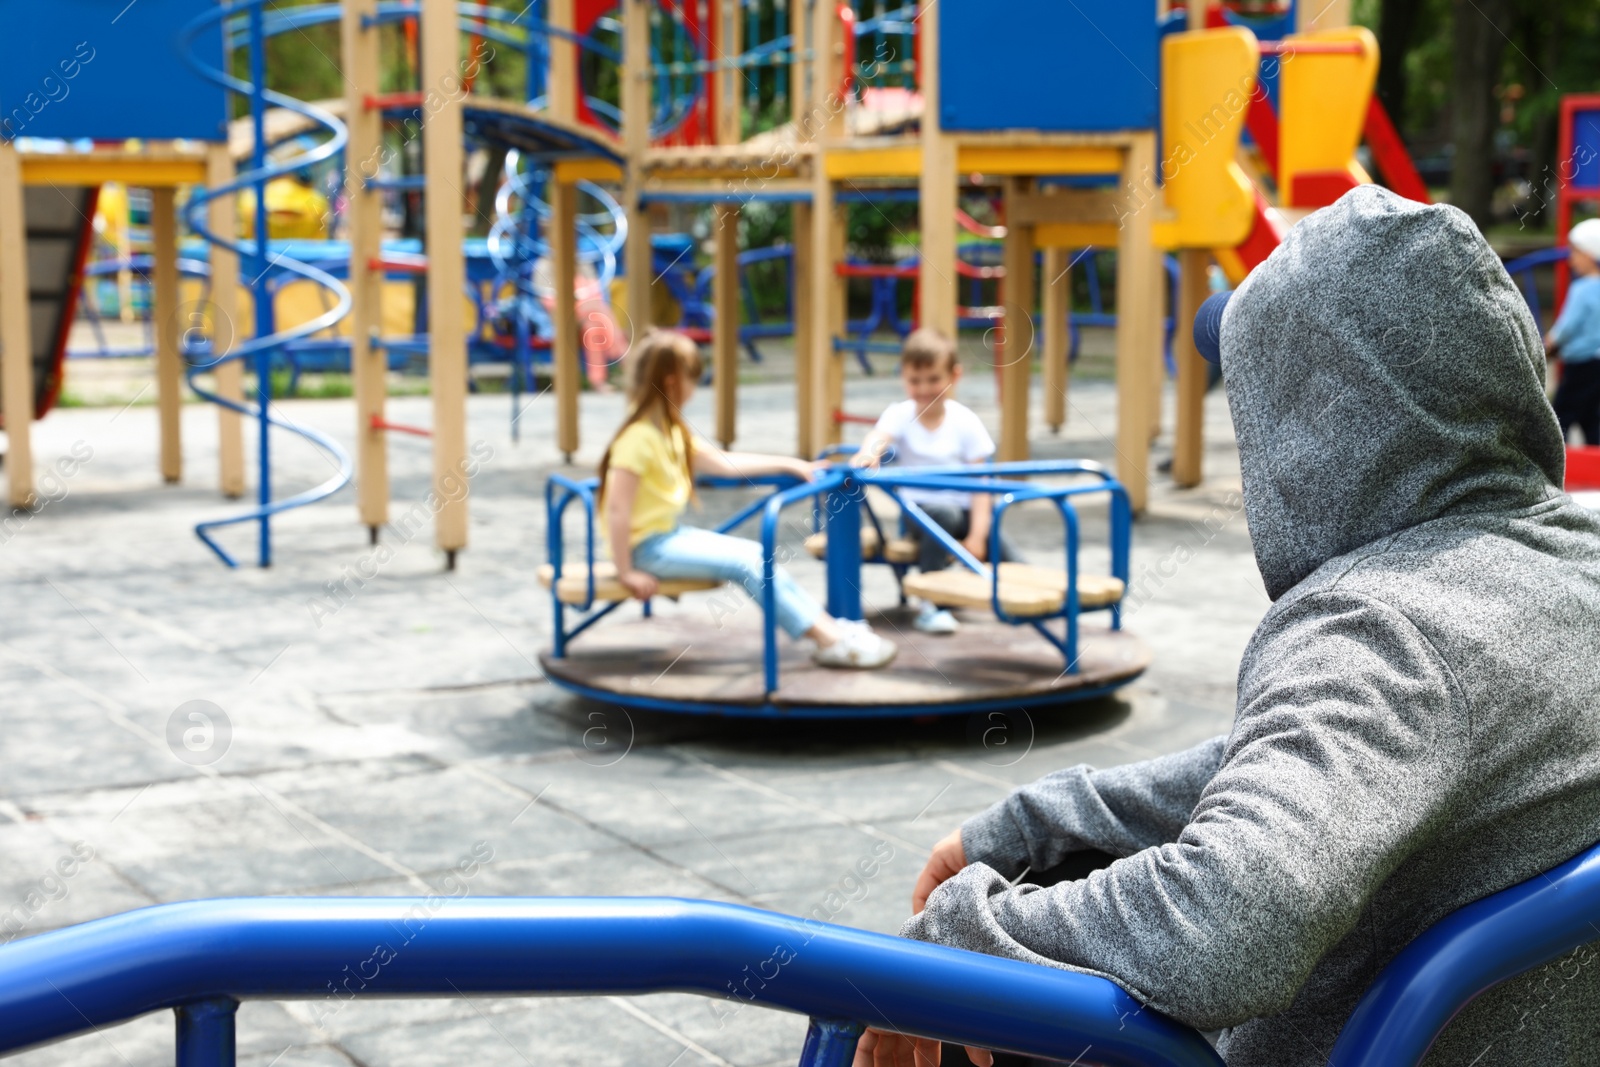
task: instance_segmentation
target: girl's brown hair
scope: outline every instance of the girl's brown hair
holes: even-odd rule
[[[684,445],[683,462],[692,484],[693,436],[667,386],[669,379],[676,375],[681,383],[698,382],[703,366],[698,346],[686,335],[675,331],[650,329],[642,338],[633,357],[633,379],[629,401],[629,414],[608,445],[597,470],[603,492],[610,465],[611,452],[616,440],[628,427],[644,418],[652,418],[665,428],[670,442],[676,429]]]

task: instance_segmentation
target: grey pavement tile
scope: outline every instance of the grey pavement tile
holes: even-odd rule
[[[682,1045],[608,1001],[585,998],[529,999],[491,1012],[476,997],[467,1004],[470,1014],[447,1019],[402,1023],[349,1036],[340,1043],[367,1067],[453,1067],[464,1062],[516,1064],[577,1063],[599,1067],[664,1067],[705,1062],[692,1054],[685,1054]]]
[[[286,808],[247,779],[200,780],[154,785],[147,789],[106,791],[74,798],[50,797],[52,807],[43,810],[64,836],[93,842],[96,852],[150,896],[165,901],[211,896],[268,893],[330,882],[367,880],[392,873],[389,868]]]
[[[843,880],[825,889],[799,892],[789,891],[764,897],[759,904],[765,909],[810,920],[895,935],[910,914],[910,898],[915,879],[926,859],[925,854],[899,849],[894,857],[881,865],[877,873],[869,878],[858,877],[848,882]]]
[[[358,1067],[355,1061],[337,1047],[324,1044],[294,1044],[276,1052],[262,1052],[251,1054],[240,1052],[237,1062],[240,1067]]]
[[[806,1017],[794,1013],[767,1008],[758,1004],[686,994],[657,994],[633,998],[633,1003],[698,1044],[726,1060],[742,1066],[775,1061],[793,1067],[798,1061],[807,1026]],[[680,1064],[698,1059],[692,1055],[684,1057]]]
[[[491,848],[497,861],[554,857],[611,846],[616,841],[556,810],[462,770],[408,758],[324,766],[309,776],[305,772],[268,775],[265,781],[331,825],[416,871],[449,869],[481,843]]]
[[[876,824],[883,820],[910,819],[920,815],[932,819],[943,813],[983,808],[1004,797],[1005,790],[996,784],[976,780],[951,771],[947,767],[920,761],[903,761],[869,768],[768,778],[764,783],[788,796],[855,821]]]
[[[169,1067],[174,1061],[174,1021],[170,1011],[158,1011],[115,1026],[105,1026],[61,1042],[24,1051],[6,1058],[8,1067]]]
[[[108,721],[103,711],[80,701],[73,707],[55,706],[41,714],[38,709],[12,720],[8,713],[7,729],[0,732],[0,766],[6,770],[0,778],[0,795],[13,800],[39,793],[87,790],[121,786],[135,786],[152,781],[191,777],[190,769],[144,739]]]
[[[621,847],[565,858],[558,865],[533,862],[488,865],[473,885],[473,895],[546,896],[666,896],[746,902],[748,889],[736,876],[719,875],[714,871],[704,874],[633,848]]]
[[[758,895],[790,890],[808,891],[826,890],[853,876],[856,863],[874,856],[874,850],[885,846],[885,842],[850,826],[821,826],[777,834],[760,833],[721,837],[713,836],[663,847],[658,851],[667,859],[741,892]]]
[[[57,827],[48,827],[40,820],[0,826],[0,944],[63,926],[148,905],[155,901],[128,884],[87,839],[63,840],[56,836]]]
[[[823,822],[814,812],[727,781],[694,764],[630,754],[613,765],[594,765],[576,760],[520,766],[514,764],[496,766],[492,772],[539,794],[546,800],[610,830],[623,839],[653,847],[712,836],[760,831],[778,833]]]

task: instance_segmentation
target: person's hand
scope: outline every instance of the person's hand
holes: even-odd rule
[[[879,1031],[867,1028],[858,1044],[852,1067],[939,1067],[941,1060],[941,1045],[937,1040],[911,1037],[895,1033]],[[976,1067],[993,1067],[993,1056],[988,1051],[968,1046],[966,1050],[968,1058]]]
[[[939,885],[961,871],[968,863],[961,840],[960,827],[935,844],[930,856],[914,886],[912,897],[913,914],[919,913],[923,910],[930,895]]]
[[[659,588],[659,582],[655,577],[645,572],[634,569],[619,574],[618,580],[634,597],[640,600],[647,600],[654,596]]]
[[[830,468],[831,464],[825,460],[796,460],[794,471],[795,475],[806,481],[813,481]]]
[[[988,541],[987,537],[968,536],[961,541],[962,545],[980,562],[987,562]]]
[[[861,448],[851,455],[850,462],[851,467],[875,470],[879,468],[881,460],[881,451],[877,449]]]

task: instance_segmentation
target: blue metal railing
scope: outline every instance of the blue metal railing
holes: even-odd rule
[[[548,994],[585,995],[687,992],[806,1014],[813,1019],[802,1067],[848,1067],[861,1023],[1025,1054],[1070,1059],[1091,1043],[1097,1064],[1215,1067],[1221,1062],[1199,1035],[1155,1013],[1105,979],[956,950],[730,904],[662,898],[244,898],[160,905],[28,938],[0,948],[0,1052],[24,1048],[167,1008],[180,1011],[178,1067],[232,1067],[234,1010],[239,1000],[327,998]]]
[[[1537,283],[1537,272],[1540,268],[1565,262],[1568,258],[1568,247],[1551,247],[1538,250],[1505,263],[1505,268],[1524,295],[1536,323],[1541,330],[1545,329]]]
[[[944,1041],[1061,1060],[1147,1067],[1219,1067],[1221,1060],[1198,1034],[1139,1003],[1108,979],[972,953],[730,904],[666,898],[429,898],[248,898],[199,901],[146,908],[23,939],[0,947],[0,1054],[32,1047],[167,1008],[177,1013],[177,1067],[230,1067],[234,1062],[234,1019],[239,1000],[323,999],[338,1006],[356,997],[690,993],[810,1015],[800,1067],[849,1067],[863,1024]],[[1534,878],[1468,905],[1417,937],[1377,976],[1347,1021],[1328,1059],[1329,1067],[1406,1067],[1420,1063],[1439,1033],[1473,998],[1500,982],[1560,958],[1593,941],[1600,910],[1600,845]]]

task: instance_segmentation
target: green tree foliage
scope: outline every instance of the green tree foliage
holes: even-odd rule
[[[1562,95],[1600,90],[1600,0],[1355,0],[1354,19],[1376,31],[1383,54],[1377,92],[1417,157],[1447,154],[1455,172],[1451,196],[1485,226],[1491,219],[1510,220],[1524,227],[1549,226],[1559,173],[1573,162],[1557,159],[1557,117]]]

